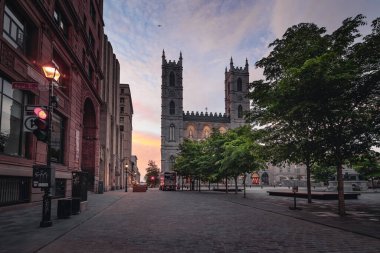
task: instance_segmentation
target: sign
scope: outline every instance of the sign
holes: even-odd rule
[[[24,132],[31,132],[37,129],[38,128],[36,124],[35,126],[34,120],[38,117],[34,116],[27,116],[26,118],[25,116],[24,123]]]
[[[52,172],[51,168],[44,165],[33,165],[33,172],[32,187],[35,188],[49,188],[51,187],[52,177]]]
[[[14,89],[31,90],[38,90],[39,88],[39,86],[37,82],[29,82],[25,81],[21,81],[19,82],[12,82],[12,88]]]

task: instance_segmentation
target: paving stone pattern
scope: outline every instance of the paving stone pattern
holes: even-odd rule
[[[242,194],[206,192],[165,192],[150,189],[145,193],[108,192],[102,195],[89,195],[89,209],[79,215],[63,220],[53,219],[54,225],[50,228],[37,228],[39,217],[34,218],[35,225],[28,224],[25,232],[18,236],[18,230],[22,229],[22,220],[16,224],[12,222],[21,211],[12,211],[0,213],[0,225],[5,228],[0,235],[5,244],[0,248],[0,252],[39,252],[43,253],[78,252],[188,252],[380,252],[380,239],[376,237],[380,230],[379,221],[364,218],[356,219],[357,215],[352,215],[342,218],[333,215],[328,217],[317,215],[320,204],[325,204],[326,208],[320,208],[328,213],[333,213],[331,202],[316,202],[310,207],[300,200],[301,211],[292,211],[287,207],[292,203],[291,198],[269,197],[264,192],[249,191],[247,200],[242,198]],[[371,208],[376,209],[378,201],[373,201]],[[7,221],[6,217],[13,213],[13,217]],[[30,234],[34,240],[27,239]],[[367,229],[361,230],[362,224]],[[347,222],[351,226],[344,226]]]

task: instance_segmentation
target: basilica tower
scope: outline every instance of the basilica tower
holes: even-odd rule
[[[183,136],[183,93],[182,76],[183,72],[182,61],[182,53],[180,53],[179,62],[171,61],[167,61],[163,50],[162,59],[162,67],[161,104],[161,172],[172,171],[175,160],[175,157],[178,151],[179,144],[182,142]]]
[[[230,128],[235,128],[240,126],[245,125],[244,112],[249,111],[249,100],[247,96],[249,89],[249,67],[247,58],[246,63],[244,68],[240,67],[234,67],[232,57],[231,57],[229,70],[225,69],[225,111],[226,115],[230,118]]]

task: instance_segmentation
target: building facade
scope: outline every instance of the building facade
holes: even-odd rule
[[[60,1],[56,0],[42,1],[2,0],[0,4],[0,25],[1,29],[0,42],[0,109],[0,205],[6,205],[15,203],[40,201],[42,194],[40,188],[31,188],[32,166],[36,164],[46,165],[47,155],[47,144],[37,140],[33,133],[24,131],[23,125],[25,105],[47,105],[49,100],[48,83],[42,71],[42,66],[48,62],[57,66],[61,75],[58,85],[54,89],[54,95],[58,97],[58,107],[54,109],[52,120],[53,127],[51,160],[55,173],[55,191],[53,192],[56,197],[70,197],[72,189],[72,172],[81,171],[88,173],[89,190],[96,191],[100,176],[100,149],[99,130],[100,112],[102,103],[101,90],[101,81],[104,77],[102,69],[103,15],[103,0],[78,1],[74,0]],[[12,82],[38,82],[38,89],[13,89]]]
[[[120,104],[119,110],[120,116],[119,115],[120,131],[121,163],[123,178],[123,186],[125,187],[126,184],[132,182],[128,182],[128,168],[132,168],[132,125],[133,107],[131,93],[130,89],[129,84],[120,84],[120,88],[119,92],[120,96],[119,104]],[[137,157],[136,162],[137,164]]]
[[[104,74],[104,78],[101,83],[100,95],[102,100],[100,114],[100,120],[99,124],[100,132],[100,162],[99,179],[97,185],[99,185],[98,192],[121,189],[126,185],[124,183],[125,179],[124,174],[122,141],[121,123],[118,118],[121,116],[120,105],[121,94],[120,93],[120,67],[119,62],[115,55],[111,44],[106,35],[104,35],[103,44],[103,56],[102,69]]]
[[[161,107],[161,171],[172,171],[176,156],[179,151],[179,145],[185,138],[197,140],[207,138],[211,133],[213,129],[223,132],[244,125],[245,121],[243,117],[243,112],[249,110],[249,99],[247,98],[249,81],[249,67],[247,59],[244,67],[235,67],[231,57],[229,69],[225,68],[225,81],[224,85],[225,93],[225,110],[224,114],[211,113],[183,112],[183,60],[181,52],[178,62],[167,60],[163,50],[162,59],[162,75],[161,96],[162,100]]]

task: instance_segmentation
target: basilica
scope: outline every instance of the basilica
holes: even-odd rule
[[[211,133],[212,129],[216,129],[222,132],[244,125],[245,121],[243,117],[243,112],[249,110],[249,100],[246,96],[249,90],[249,67],[247,59],[244,67],[235,67],[231,57],[229,69],[225,68],[225,79],[224,83],[225,93],[225,110],[224,114],[220,114],[203,112],[184,111],[183,104],[183,77],[182,54],[180,52],[179,61],[167,61],[163,50],[162,59],[161,114],[161,172],[172,171],[176,156],[179,151],[179,145],[185,138],[196,140],[207,138]]]

